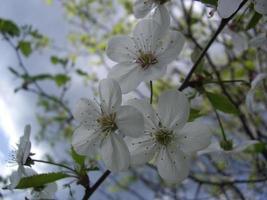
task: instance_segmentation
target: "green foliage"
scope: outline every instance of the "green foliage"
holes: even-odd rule
[[[206,92],[206,94],[209,100],[214,108],[226,113],[238,115],[239,114],[239,110],[230,102],[228,98],[221,94],[214,93],[208,92]]]
[[[86,157],[82,155],[80,155],[75,151],[73,147],[71,149],[71,154],[72,158],[78,165],[83,166],[84,164],[85,159]]]
[[[66,174],[61,172],[54,172],[52,173],[40,174],[32,176],[22,178],[19,183],[16,187],[16,189],[23,189],[27,188],[36,187],[42,186],[49,183],[57,181],[57,180],[69,177],[70,176]]]
[[[5,35],[7,35],[11,37],[19,36],[20,34],[20,30],[16,24],[10,20],[1,19],[0,17],[0,32]]]
[[[70,77],[64,74],[58,74],[53,77],[53,78],[56,83],[59,87],[64,85],[68,82],[70,81]]]
[[[202,0],[200,1],[206,4],[212,5],[217,7],[218,1],[219,0]]]
[[[251,19],[250,20],[246,28],[247,30],[255,27],[258,23],[262,17],[262,15],[256,12],[255,12]]]
[[[60,58],[56,56],[51,56],[50,59],[51,63],[55,65],[57,65],[58,64],[63,66],[64,67],[67,65],[68,61],[68,59],[66,58]]]
[[[200,117],[204,115],[200,113],[202,112],[201,111],[193,108],[191,108],[190,111],[190,113],[188,121],[191,122],[195,120],[195,119]]]
[[[20,41],[18,45],[18,47],[23,55],[27,57],[32,53],[31,43],[28,41]]]

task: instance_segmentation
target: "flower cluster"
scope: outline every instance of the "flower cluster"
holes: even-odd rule
[[[99,88],[100,102],[98,103],[88,99],[81,99],[76,106],[74,113],[74,117],[80,124],[74,133],[72,143],[73,147],[78,153],[89,157],[99,152],[105,165],[111,171],[119,171],[126,170],[130,167],[151,162],[157,166],[159,174],[166,182],[173,183],[179,183],[187,177],[189,172],[190,159],[196,152],[205,148],[209,145],[211,136],[209,128],[205,125],[198,122],[186,123],[188,119],[190,108],[188,99],[183,93],[175,90],[166,91],[160,96],[157,111],[154,111],[151,105],[142,100],[134,99],[130,100],[126,105],[121,105],[122,101],[122,93],[127,93],[135,89],[143,81],[148,81],[155,80],[163,76],[169,63],[176,59],[183,47],[185,40],[182,34],[169,28],[170,18],[168,11],[164,4],[167,0],[137,0],[134,5],[134,13],[137,18],[148,17],[139,21],[130,36],[119,35],[110,39],[106,51],[107,56],[112,60],[117,63],[108,74],[108,78],[100,81]],[[147,14],[151,11],[154,11],[152,17]]]

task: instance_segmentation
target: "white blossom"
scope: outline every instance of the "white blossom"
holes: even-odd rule
[[[209,145],[211,136],[209,128],[205,125],[199,122],[193,122],[187,123],[190,108],[188,100],[184,94],[175,90],[171,90],[162,93],[159,99],[157,113],[153,110],[152,106],[145,101],[134,99],[129,101],[129,104],[134,106],[139,109],[143,113],[145,121],[145,133],[142,137],[135,139],[130,139],[127,141],[131,155],[131,165],[134,166],[143,164],[150,161],[154,161],[154,163],[157,167],[160,176],[168,183],[178,183],[185,179],[188,176],[191,156],[200,150],[205,148]]]
[[[258,110],[254,98],[256,90],[260,87],[264,80],[267,79],[267,73],[261,73],[259,74],[258,74],[252,82],[251,85],[251,87],[246,96],[246,105],[248,109],[250,112],[254,112]],[[263,96],[264,94],[267,99],[267,97],[266,95],[263,91]]]
[[[88,99],[81,99],[77,105],[74,114],[75,119],[80,122],[80,126],[75,131],[73,137],[72,144],[75,150],[80,154],[89,156],[94,155],[98,150],[107,168],[113,171],[125,170],[129,167],[130,161],[130,156],[128,148],[122,136],[137,137],[143,133],[144,127],[144,120],[142,114],[135,108],[129,105],[121,106],[122,97],[121,90],[118,83],[111,79],[104,79],[100,81],[99,87],[100,99],[100,103],[98,106],[95,102]]]
[[[182,49],[185,41],[184,37],[181,33],[167,29],[163,29],[156,21],[149,19],[139,21],[135,28],[132,36],[127,36],[121,35],[113,37],[109,42],[106,51],[108,57],[112,60],[118,63],[109,71],[108,77],[112,78],[118,81],[124,94],[135,89],[143,81],[155,80],[161,77],[165,74],[167,65],[176,58]]]
[[[217,5],[218,14],[223,18],[227,18],[231,16],[238,8],[243,0],[218,0],[218,7]],[[267,13],[267,1],[265,0],[254,0],[253,3],[254,3],[254,7],[255,11],[263,15],[266,15]]]

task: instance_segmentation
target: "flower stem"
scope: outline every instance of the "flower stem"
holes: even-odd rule
[[[150,104],[154,103],[153,102],[153,83],[154,82],[150,81],[150,92],[151,90],[150,97]]]
[[[32,160],[32,161],[42,163],[44,163],[57,166],[68,169],[69,170],[73,172],[75,172],[76,175],[76,171],[73,169],[65,165],[59,163],[55,163],[48,161],[33,159]]]
[[[184,81],[181,86],[177,89],[181,91],[187,87],[191,78],[191,77],[197,68],[199,64],[202,60],[210,47],[216,39],[217,37],[228,23],[235,15],[245,4],[248,0],[244,0],[240,5],[238,9],[228,18],[224,19],[222,19],[220,24],[213,36],[205,47],[195,63],[186,77]]]

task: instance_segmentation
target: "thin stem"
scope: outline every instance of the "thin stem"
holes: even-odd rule
[[[92,195],[97,189],[105,180],[111,173],[111,171],[107,170],[102,174],[102,175],[95,183],[87,192],[87,189],[85,194],[87,199],[91,197]]]
[[[188,86],[190,80],[193,74],[197,68],[199,64],[202,60],[206,54],[208,50],[213,43],[216,39],[217,37],[228,23],[235,15],[244,5],[247,1],[248,0],[244,0],[240,5],[238,9],[228,18],[224,19],[222,19],[220,24],[213,36],[205,47],[195,63],[186,77],[184,81],[181,86],[180,86],[178,90],[182,91],[184,89]]]
[[[65,168],[73,172],[75,172],[76,175],[76,171],[73,169],[65,165],[59,163],[55,163],[48,161],[33,159],[32,160],[32,161],[42,163],[44,163],[57,166]]]
[[[154,103],[153,102],[153,83],[154,82],[150,81],[150,92],[151,90],[150,97],[150,104]]]

